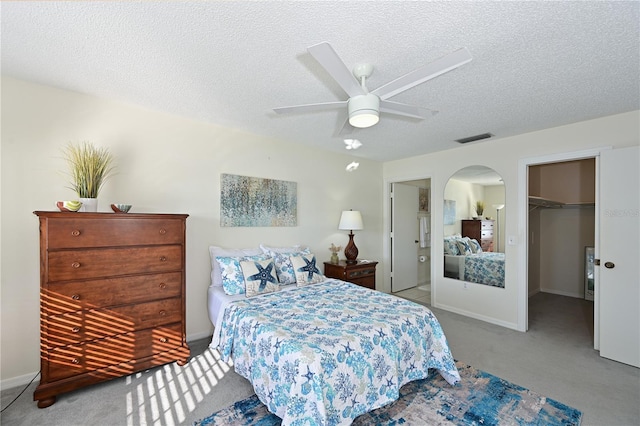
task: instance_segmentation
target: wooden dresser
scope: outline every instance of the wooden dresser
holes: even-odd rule
[[[481,245],[483,252],[489,252],[493,251],[494,221],[492,220],[462,220],[462,231],[461,233],[463,237],[468,237],[477,240]]]
[[[346,281],[371,289],[375,289],[375,278],[377,262],[367,261],[359,261],[355,264],[347,264],[345,260],[341,260],[337,265],[329,262],[324,262],[324,273],[327,277],[340,279]]]
[[[138,214],[47,212],[36,211],[40,224],[40,328],[41,380],[33,395],[39,408],[45,408],[55,403],[58,394],[174,361],[184,366],[190,355],[185,335],[185,230],[187,214]]]

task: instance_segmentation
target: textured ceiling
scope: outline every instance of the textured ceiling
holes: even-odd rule
[[[349,68],[366,61],[376,67],[366,86],[371,90],[463,46],[474,56],[470,63],[389,99],[440,111],[426,121],[382,115],[380,123],[368,129],[357,129],[350,135],[364,143],[353,155],[383,161],[458,147],[456,139],[489,132],[500,138],[613,114],[640,109],[640,3],[635,1],[523,2],[180,2],[14,2],[0,1],[1,23],[2,73],[17,78],[122,101],[280,139],[344,153],[344,144],[336,132],[345,117],[334,111],[275,116],[272,107],[348,99],[346,95],[306,51],[307,47],[327,40]]]

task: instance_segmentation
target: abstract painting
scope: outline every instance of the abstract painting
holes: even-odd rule
[[[456,211],[456,201],[454,200],[444,200],[444,225],[451,225],[455,223]]]
[[[221,227],[276,227],[297,226],[297,183],[285,181],[227,174],[222,174],[220,199],[221,213]]]

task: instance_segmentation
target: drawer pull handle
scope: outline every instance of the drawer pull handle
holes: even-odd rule
[[[70,297],[74,300],[80,300],[80,296],[81,295],[75,294]]]
[[[166,230],[163,228],[162,227],[159,231],[160,235],[164,235],[166,234]]]
[[[160,337],[159,340],[161,343],[167,343],[168,341],[169,340],[165,337]]]
[[[80,268],[81,264],[78,262],[73,262],[71,265],[72,267],[78,269],[76,268]]]
[[[81,234],[80,230],[73,230],[71,233],[72,236],[76,237],[80,235]]]
[[[81,329],[79,328],[81,327],[73,327],[72,330],[73,333],[79,333]]]
[[[166,284],[163,282],[159,284],[159,288],[161,289],[165,289],[166,288]]]
[[[161,262],[164,262],[168,259],[164,256],[161,256],[160,259]]]
[[[79,364],[80,362],[78,358],[74,358],[70,361],[74,364]]]
[[[166,316],[166,312],[165,310],[161,310],[160,312],[159,310],[159,315],[162,317]]]

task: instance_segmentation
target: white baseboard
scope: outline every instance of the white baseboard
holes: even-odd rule
[[[34,376],[39,376],[39,372],[33,372],[25,375],[15,377],[7,379],[0,381],[0,389],[4,390],[16,387],[21,387],[26,385],[32,381],[37,382],[39,379],[36,377],[34,380]]]
[[[33,379],[35,375],[40,373],[33,372],[24,375],[11,378],[0,381],[0,389],[3,390],[26,385]],[[198,340],[212,336],[212,332],[208,331],[204,332],[195,333],[187,336],[187,342]],[[34,382],[38,380],[39,379],[35,379]]]
[[[584,295],[579,293],[569,292],[559,290],[543,288],[540,288],[540,292],[548,293],[553,294],[583,299]]]
[[[186,336],[187,343],[188,342],[189,342],[202,339],[207,337],[211,338],[212,334],[212,331],[207,331],[203,332],[200,332],[191,334]]]
[[[507,328],[519,331],[517,327],[517,323],[513,323],[499,320],[489,317],[468,311],[460,309],[446,305],[440,304],[433,304],[434,307],[455,313],[468,317]]]

